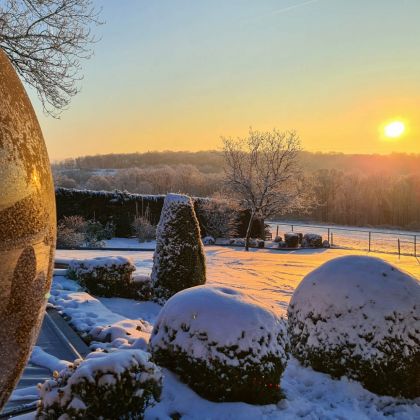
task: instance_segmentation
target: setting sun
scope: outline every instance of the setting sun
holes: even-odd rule
[[[403,122],[399,121],[393,121],[385,126],[384,129],[385,136],[389,138],[398,138],[402,136],[405,130],[405,125]]]

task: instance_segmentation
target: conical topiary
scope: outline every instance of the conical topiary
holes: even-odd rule
[[[184,195],[168,194],[165,199],[157,230],[157,240],[153,263],[152,278],[155,298],[158,302],[163,303],[176,293],[187,288],[204,284],[206,280],[205,267],[205,257],[200,235],[199,225],[191,198]]]

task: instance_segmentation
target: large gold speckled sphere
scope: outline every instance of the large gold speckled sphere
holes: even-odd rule
[[[40,127],[30,101],[17,74],[4,52],[0,48],[0,409],[5,404],[19,377],[26,363],[32,346],[36,340],[44,313],[52,275],[56,231],[55,200],[49,160]]]

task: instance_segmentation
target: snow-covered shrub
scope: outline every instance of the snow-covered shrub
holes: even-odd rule
[[[103,227],[101,223],[97,221],[93,220],[86,221],[85,240],[85,246],[92,248],[101,248],[105,247]]]
[[[265,246],[265,241],[261,239],[257,239],[256,242],[256,246],[259,248],[264,248]]]
[[[281,241],[279,242],[278,243],[278,248],[283,248],[281,249],[286,248],[287,248],[287,243],[285,241]]]
[[[324,240],[322,243],[322,247],[325,248],[330,248],[331,246],[329,241],[328,240]]]
[[[280,377],[287,363],[286,348],[286,325],[284,320],[252,298],[236,290],[224,287],[197,286],[178,293],[165,304],[154,327],[150,341],[150,346],[155,362],[177,373],[183,381],[203,397],[215,401],[243,401],[256,404],[276,403],[282,396],[279,386]]]
[[[277,236],[273,239],[275,240],[273,241],[277,243],[282,242],[282,237],[281,236]]]
[[[103,247],[105,245],[104,240],[113,238],[115,231],[115,225],[111,222],[107,222],[105,226],[98,221],[92,220],[86,220],[80,216],[65,216],[58,222],[57,235],[57,248],[76,248],[85,246],[99,248]]]
[[[74,260],[70,262],[67,274],[69,278],[75,279],[92,294],[99,296],[110,297],[117,297],[136,298],[138,288],[137,283],[133,282],[132,275],[136,268],[130,259],[125,257],[98,257],[90,259]]]
[[[211,236],[207,236],[203,238],[203,244],[208,245],[214,245],[215,243],[215,239]]]
[[[105,244],[101,243],[105,240],[112,239],[115,235],[115,226],[113,222],[108,222],[104,225],[96,220],[88,220],[86,223],[85,238],[87,246],[101,247]]]
[[[77,360],[59,373],[55,371],[54,378],[43,383],[40,387],[40,395],[41,399],[38,411],[38,419],[48,419],[82,418],[89,419],[129,419],[142,418],[146,408],[155,404],[160,397],[162,386],[162,376],[160,368],[150,361],[150,355],[140,350],[122,350],[111,353],[95,352],[88,355],[85,360]]]
[[[65,248],[70,249],[81,247],[85,244],[85,238],[86,222],[83,217],[79,216],[66,216],[59,220],[57,228],[57,248],[61,249]]]
[[[132,278],[132,281],[130,285],[131,293],[131,298],[138,300],[149,300],[152,298],[153,290],[152,284],[151,277],[146,275],[135,274]]]
[[[416,279],[380,259],[364,256],[345,256],[327,262],[306,276],[294,292],[288,311],[289,333],[292,354],[305,365],[309,365],[316,370],[330,374],[334,377],[345,375],[360,382],[368,389],[379,394],[402,396],[411,398],[420,396],[420,285]]]
[[[139,241],[139,242],[143,242],[155,240],[156,236],[156,226],[151,223],[149,218],[144,216],[139,216],[134,219],[132,226],[135,234]]]
[[[265,243],[264,240],[260,239],[250,238],[249,241],[249,245],[251,248],[255,248],[260,247],[261,243]],[[246,242],[246,239],[244,238],[234,238],[231,244],[237,246],[244,247]]]
[[[299,244],[299,236],[298,234],[293,232],[288,232],[290,233],[285,233],[285,237],[284,241],[286,242],[288,248],[297,248]]]
[[[245,239],[243,238],[233,238],[232,245],[243,247],[245,246]],[[252,246],[252,239],[249,240],[250,246]]]
[[[156,301],[164,302],[179,291],[191,287],[204,284],[206,280],[205,255],[200,236],[200,229],[191,198],[184,195],[168,194],[165,199],[157,231],[157,242],[153,260],[152,279]]]
[[[318,234],[310,233],[308,233],[303,236],[302,245],[302,247],[309,248],[322,248],[323,246],[322,236]]]
[[[124,319],[110,324],[97,325],[89,329],[83,336],[84,341],[88,344],[91,349],[97,348],[104,349],[129,349],[136,349],[147,350],[151,332],[153,328],[151,324],[144,320],[140,319],[132,320],[128,319]]]

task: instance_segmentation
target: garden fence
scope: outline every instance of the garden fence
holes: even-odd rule
[[[412,256],[417,257],[419,253],[418,246],[420,243],[420,232],[408,232],[406,233],[398,231],[384,231],[377,229],[372,230],[342,227],[316,225],[293,223],[289,223],[269,222],[271,230],[272,236],[280,236],[286,232],[316,233],[322,235],[323,240],[327,239],[332,247],[336,247],[350,249],[357,249],[372,252],[381,252]]]

